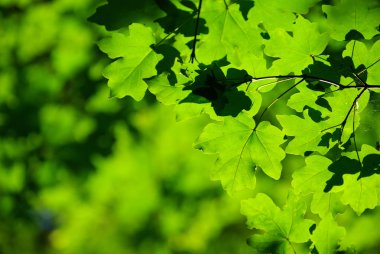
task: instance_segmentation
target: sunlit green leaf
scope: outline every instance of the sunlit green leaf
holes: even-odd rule
[[[183,89],[185,86],[179,82],[179,84],[171,85],[168,79],[168,74],[162,74],[148,80],[145,80],[149,87],[149,91],[155,95],[158,101],[159,101],[166,105],[172,105],[177,103],[186,97],[190,92],[189,90],[185,91]],[[189,81],[185,78],[183,78],[185,82]]]
[[[210,63],[214,60],[224,58],[227,54],[227,59],[238,66],[242,63],[249,60],[251,54],[253,58],[261,53],[261,42],[262,40],[259,29],[250,22],[244,20],[237,4],[231,4],[228,8],[223,0],[216,0],[214,1],[205,1],[201,10],[209,29],[209,33],[201,37],[201,38],[197,45],[196,57],[198,61],[205,63]]]
[[[378,195],[379,191],[380,176],[375,173],[379,166],[378,161],[376,163],[376,159],[371,159],[368,161],[366,161],[366,156],[370,155],[374,155],[380,158],[380,153],[374,148],[367,145],[363,145],[361,151],[357,152],[362,159],[362,168],[357,169],[362,173],[348,174],[343,174],[343,185],[334,187],[332,191],[342,191],[343,193],[341,200],[345,205],[350,205],[355,212],[360,215],[367,209],[372,209],[379,205],[379,199]],[[345,153],[346,156],[353,159],[357,159],[357,155],[356,152]]]
[[[278,28],[282,28],[286,30],[292,30],[292,25],[297,16],[293,13],[307,13],[308,9],[314,5],[318,0],[307,1],[301,0],[290,1],[278,0],[258,0],[254,2],[254,8],[250,11],[248,16],[250,21],[256,24],[261,24],[269,31]]]
[[[376,5],[376,1],[369,0],[367,1],[345,0],[341,0],[335,5],[323,5],[322,8],[327,16],[327,21],[331,30],[331,37],[336,40],[344,41],[348,32],[355,30],[359,32],[367,39],[371,39],[375,35],[379,33],[376,28],[377,28],[379,24],[380,8],[377,3],[377,8]]]
[[[292,36],[283,29],[275,29],[270,32],[270,40],[265,41],[265,47],[264,52],[268,55],[272,57],[280,58],[273,63],[284,75],[292,72],[295,73],[299,73],[310,64],[314,63],[313,62],[312,56],[321,54],[327,45],[328,40],[328,36],[326,33],[322,34],[318,31],[317,24],[311,22],[301,16],[299,16],[293,25]]]
[[[330,215],[323,218],[317,226],[312,235],[311,239],[316,248],[320,254],[328,254],[336,252],[339,246],[339,242],[344,236],[346,232],[345,228],[338,225],[334,220],[333,216]]]
[[[367,80],[366,82],[370,85],[376,85],[380,84],[380,78],[378,74],[380,71],[380,41],[378,40],[370,48],[362,42],[358,41],[351,41],[346,45],[346,49],[343,53],[343,56],[350,56],[350,58],[352,54],[352,59],[356,67],[363,65],[367,67],[366,72],[367,76]],[[358,73],[360,78],[364,76],[359,74],[362,73]],[[373,91],[378,91],[377,89]]]
[[[278,115],[277,118],[283,128],[286,135],[294,137],[289,143],[286,148],[286,152],[292,154],[298,155],[302,155],[308,151],[317,151],[323,154],[328,151],[328,147],[320,145],[321,141],[323,125],[314,122],[308,115],[306,110],[303,118],[293,115]]]
[[[262,230],[264,232],[255,234],[249,239],[249,244],[261,253],[297,253],[292,243],[303,243],[308,241],[310,236],[309,228],[313,225],[313,221],[304,218],[305,213],[307,208],[306,203],[298,199],[294,195],[290,195],[283,210],[276,206],[270,197],[260,192],[255,198],[242,201],[242,214],[247,217],[247,224],[249,228]]]
[[[226,117],[222,125],[218,124],[211,124],[206,127],[196,143],[195,147],[209,153],[217,153],[219,156],[213,174],[216,179],[220,179],[223,185],[230,193],[247,188],[251,189],[255,187],[255,176],[256,166],[261,168],[268,175],[275,179],[279,179],[281,174],[281,161],[285,156],[284,151],[279,147],[284,141],[282,132],[268,122],[262,122],[255,129],[255,124],[252,118],[245,114],[241,114],[236,118]]]
[[[129,34],[127,35],[120,33],[114,33],[111,38],[104,39],[99,43],[99,47],[112,58],[117,58],[117,60],[110,64],[104,71],[104,76],[109,79],[108,84],[111,90],[111,96],[121,98],[127,95],[131,96],[136,100],[141,100],[143,97],[147,88],[147,84],[143,80],[143,78],[148,78],[157,74],[155,67],[156,65],[162,57],[155,53],[151,46],[155,43],[154,35],[151,29],[139,24],[133,24],[129,26]]]

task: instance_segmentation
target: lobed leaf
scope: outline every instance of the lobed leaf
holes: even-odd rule
[[[312,212],[318,214],[322,217],[330,214],[334,214],[343,210],[343,206],[340,201],[341,194],[334,192],[324,192],[325,187],[327,182],[334,174],[328,170],[328,166],[332,163],[332,161],[323,156],[317,155],[313,155],[305,159],[306,165],[302,168],[294,172],[292,176],[293,179],[291,184],[294,189],[295,193],[303,195],[313,194],[312,201],[310,207]]]
[[[310,237],[309,229],[314,222],[308,219],[303,219],[307,208],[306,203],[293,195],[289,195],[287,202],[282,210],[275,205],[270,197],[260,192],[256,197],[247,200],[243,200],[241,204],[241,213],[247,217],[247,223],[248,227],[258,229],[264,232],[261,234],[254,234],[249,240],[249,244],[260,253],[296,253],[294,243],[304,243],[308,241]]]
[[[361,168],[356,169],[358,173],[351,174],[344,171],[346,169],[342,169],[343,184],[339,186],[334,186],[332,190],[335,191],[340,191],[343,193],[341,200],[345,205],[350,205],[355,212],[360,215],[367,209],[372,209],[379,205],[379,198],[378,196],[380,184],[380,177],[378,174],[380,156],[380,152],[374,148],[367,145],[363,145],[361,151],[357,152],[362,159]],[[353,159],[357,159],[357,155],[356,152],[343,153],[346,156]],[[374,154],[376,158],[371,158]]]
[[[250,21],[257,25],[261,24],[265,27],[267,31],[270,31],[277,28],[281,28],[287,30],[292,30],[292,25],[296,17],[295,13],[299,13],[306,14],[309,8],[313,6],[318,0],[312,0],[308,1],[300,0],[288,1],[280,0],[256,0],[254,4],[254,8],[249,12],[248,17]]]
[[[221,180],[224,187],[230,194],[247,188],[253,189],[256,183],[255,174],[256,167],[261,167],[266,174],[275,179],[279,179],[281,174],[281,161],[285,158],[285,154],[280,145],[284,142],[282,132],[268,122],[262,122],[255,129],[255,122],[249,115],[242,113],[235,118],[231,117],[225,117],[223,124],[217,124],[213,123],[206,126],[195,145],[196,148],[202,150],[207,153],[217,153],[218,157],[215,168],[213,171],[214,178]]]
[[[157,74],[156,66],[162,57],[156,54],[152,48],[151,45],[155,43],[154,35],[151,29],[140,24],[135,23],[129,26],[129,36],[122,33],[116,32],[112,34],[112,37],[104,39],[99,42],[99,46],[102,51],[108,54],[110,58],[117,58],[117,60],[111,63],[104,71],[104,75],[108,80],[108,85],[111,90],[111,95],[120,98],[124,97],[128,95],[138,101],[142,99],[148,86],[142,79],[151,77]]]
[[[294,137],[289,143],[286,148],[285,151],[290,154],[300,155],[304,155],[305,152],[312,151],[317,151],[324,155],[330,148],[325,146],[320,145],[322,137],[324,133],[322,131],[324,128],[322,124],[314,122],[308,115],[308,111],[304,111],[304,119],[294,115],[278,115],[277,117],[286,135]]]
[[[201,12],[206,21],[209,31],[207,35],[201,36],[196,53],[197,60],[205,64],[209,64],[216,59],[220,59],[226,56],[229,61],[239,67],[244,62],[261,54],[261,50],[262,40],[259,29],[250,22],[244,20],[237,4],[232,4],[226,7],[224,0],[215,0],[213,1],[204,1],[204,3]]]
[[[322,8],[323,12],[327,14],[327,22],[331,28],[330,35],[333,39],[342,41],[345,40],[346,36],[351,30],[355,30],[361,33],[366,39],[370,39],[374,36],[380,32],[376,29],[379,25],[380,7],[378,2],[369,0],[365,1],[349,0],[340,0],[335,6],[327,5],[323,5]]]
[[[272,57],[279,58],[278,60],[274,61],[273,65],[279,69],[284,75],[290,73],[300,73],[309,65],[313,63],[312,55],[313,56],[321,54],[327,45],[328,41],[328,34],[326,33],[321,34],[318,30],[317,24],[311,22],[301,16],[298,16],[292,29],[293,36],[289,35],[285,29],[276,29],[269,31],[270,39],[265,42],[265,46],[264,53]]]
[[[344,236],[345,236],[346,232],[345,228],[338,225],[334,219],[332,215],[330,215],[323,218],[319,223],[316,228],[313,232],[311,239],[319,254],[326,254],[335,253],[339,247],[339,243]]]
[[[380,85],[380,74],[379,76],[380,70],[380,55],[380,39],[373,44],[371,48],[368,48],[363,42],[357,41],[351,41],[346,45],[346,49],[343,52],[343,56],[350,57],[352,54],[352,59],[356,67],[363,65],[367,67],[366,71],[367,77],[366,82],[370,85]],[[358,75],[363,78],[363,75]],[[373,91],[378,91],[377,89]]]

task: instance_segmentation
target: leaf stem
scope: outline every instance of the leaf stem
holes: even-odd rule
[[[193,42],[191,55],[190,58],[190,62],[193,63],[196,58],[195,50],[196,46],[198,31],[199,27],[199,23],[201,10],[202,4],[202,0],[199,0],[199,4],[198,9],[196,22],[195,29],[194,38]]]
[[[350,108],[343,121],[339,124],[329,127],[325,129],[321,130],[321,132],[323,132],[327,130],[331,129],[338,126],[341,126],[342,134],[348,118],[357,101],[361,96],[368,88],[366,87],[365,86],[355,98]]]
[[[353,135],[354,145],[356,153],[358,160],[360,163],[361,165],[361,160],[359,154],[356,141],[355,128],[355,119],[356,109],[354,106],[353,115],[353,122],[352,126],[353,130]]]
[[[258,124],[261,120],[266,111],[272,106],[283,96],[298,85],[299,84],[305,80],[303,79],[302,79],[287,89],[282,93],[266,107],[259,117],[258,122],[257,120]],[[256,130],[256,127],[255,128]]]
[[[312,80],[321,82],[327,84],[332,85],[339,88],[339,90],[349,89],[356,88],[380,88],[380,85],[370,85],[366,84],[363,80],[359,78],[360,82],[361,80],[362,85],[349,86],[341,84],[336,82],[321,78],[307,75],[279,75],[275,76],[269,76],[252,78],[252,82],[261,81],[259,80],[278,79],[293,79],[300,78],[306,80]]]
[[[189,18],[184,21],[181,25],[176,28],[171,32],[169,33],[163,38],[158,42],[155,45],[154,43],[154,47],[157,47],[158,46],[168,39],[173,35],[176,35],[179,30],[193,18],[193,16]]]

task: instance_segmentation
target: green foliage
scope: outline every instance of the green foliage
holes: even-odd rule
[[[318,226],[314,231],[311,238],[312,241],[319,253],[323,254],[324,253],[331,253],[335,252],[338,247],[338,242],[342,239],[346,232],[344,228],[340,226],[338,226],[333,217],[330,215],[322,219]]]
[[[164,12],[143,25],[137,18],[130,21],[135,23],[118,27],[129,31],[128,35],[111,32],[111,38],[100,43],[100,48],[113,58],[121,56],[104,71],[112,94],[118,97],[130,95],[139,101],[146,90],[163,104],[176,105],[177,118],[181,119],[206,114],[214,121],[205,127],[194,147],[210,154],[218,154],[212,177],[220,181],[230,195],[258,195],[242,202],[242,213],[248,217],[248,226],[259,231],[250,238],[250,245],[260,253],[303,253],[309,250],[313,253],[333,253],[337,251],[368,251],[379,246],[372,243],[348,245],[346,239],[351,239],[349,219],[339,220],[340,216],[356,218],[353,212],[363,217],[379,213],[379,146],[375,144],[380,140],[377,94],[380,90],[379,70],[380,66],[379,29],[380,4],[377,0],[295,1],[254,1],[212,0],[170,1],[166,4],[152,0]],[[259,193],[265,189],[259,182],[275,181],[285,187],[282,191],[289,194],[286,202],[271,192]],[[129,72],[117,67],[119,62],[138,54],[141,50],[140,58],[128,60],[128,66],[138,73],[131,82],[124,78]],[[99,8],[94,17],[102,16],[102,9],[114,5],[112,0],[106,7]],[[274,203],[287,203],[282,210]],[[169,27],[168,20],[177,25]],[[380,239],[376,233],[372,239]],[[133,49],[139,43],[139,50]]]
[[[240,190],[244,187],[254,189],[256,181],[254,167],[261,167],[266,174],[275,179],[279,179],[281,172],[281,160],[285,157],[285,153],[279,147],[283,142],[281,131],[267,122],[263,122],[255,129],[255,124],[251,117],[247,115],[240,115],[236,118],[226,118],[221,129],[219,124],[210,124],[204,130],[195,147],[209,153],[217,153],[219,156],[213,173],[216,179],[221,179],[226,190],[232,193]]]
[[[212,167],[214,157],[205,157],[198,151],[192,149],[191,144],[208,121],[206,116],[177,124],[171,108],[163,108],[149,98],[138,104],[130,99],[111,99],[101,72],[109,62],[106,56],[98,50],[94,42],[106,35],[106,31],[86,21],[101,0],[57,0],[53,1],[31,0],[1,0],[0,6],[0,254],[32,254],[69,253],[98,254],[121,253],[191,253],[195,254],[224,253],[246,253],[250,251],[241,235],[247,235],[242,218],[239,214],[239,200],[230,199],[222,190],[218,184],[210,182],[208,169]],[[141,54],[152,49],[147,41],[147,46],[143,52],[137,49],[126,54],[124,48],[114,53],[123,64],[133,58],[139,62]],[[153,30],[140,25],[135,25],[137,34],[150,35]],[[128,40],[128,32],[124,31],[115,36],[123,41]],[[128,80],[138,74],[139,70],[131,71]],[[148,86],[141,80],[143,93]],[[181,99],[185,98],[190,91],[186,91]],[[140,3],[144,1],[123,1]],[[183,82],[188,82],[184,75]]]
[[[368,83],[373,84],[379,84],[380,80],[378,73],[379,73],[380,68],[378,64],[374,65],[378,59],[377,54],[380,50],[380,41],[377,40],[370,48],[364,43],[360,42],[360,41],[355,43],[355,41],[347,43],[346,49],[343,53],[343,56],[351,56],[349,52],[355,52],[352,56],[352,60],[356,68],[363,64],[364,66],[368,66],[373,65],[367,72],[368,77],[367,78]],[[373,90],[377,93],[379,91]]]
[[[294,195],[289,196],[288,201],[283,210],[277,207],[269,197],[262,193],[258,193],[255,199],[250,199],[242,201],[242,212],[247,218],[247,224],[249,228],[253,228],[261,230],[265,233],[258,233],[253,235],[249,240],[249,244],[255,248],[261,253],[306,253],[303,249],[296,251],[295,243],[303,243],[308,241],[310,237],[309,228],[313,225],[313,221],[308,219],[303,219],[307,208],[306,203],[301,200],[296,199]]]
[[[283,73],[299,73],[308,66],[313,63],[313,59],[309,56],[320,55],[326,47],[328,42],[328,33],[320,33],[318,30],[318,25],[309,21],[301,16],[299,15],[290,29],[293,32],[292,36],[287,33],[287,30],[281,29],[276,29],[270,30],[270,39],[265,42],[265,47],[264,52],[267,56],[274,57],[279,59],[273,63],[273,67],[277,67]]]
[[[231,61],[239,65],[247,61],[251,64],[250,59],[250,55],[254,55],[258,53],[261,45],[261,40],[256,39],[261,37],[259,36],[260,30],[251,23],[244,20],[239,10],[239,6],[236,4],[227,9],[223,1],[204,1],[204,4],[202,8],[202,17],[204,17],[209,32],[199,40],[199,44],[200,46],[196,53],[196,58],[200,63],[208,64],[215,60],[223,58],[226,55],[232,55]],[[238,38],[239,43],[236,42]]]
[[[145,27],[139,24],[134,24],[129,27],[129,33],[128,37],[123,34],[115,33],[112,38],[104,39],[99,45],[102,50],[108,53],[109,57],[114,58],[120,58],[107,67],[104,73],[104,76],[111,80],[109,84],[111,91],[111,96],[115,96],[120,98],[129,95],[137,100],[141,100],[143,97],[146,90],[147,86],[143,79],[155,75],[155,67],[160,59],[154,52],[150,45],[155,43],[155,39],[151,29]],[[144,45],[140,43],[144,41]]]
[[[376,1],[372,0],[367,0],[360,3],[354,0],[341,0],[335,6],[327,5],[323,5],[322,8],[323,12],[327,15],[327,23],[331,24],[331,31],[329,31],[331,37],[336,40],[344,40],[347,34],[352,30],[354,30],[362,34],[363,37],[367,39],[371,39],[378,34],[377,28],[379,24],[378,18],[380,14],[380,10],[378,6]]]

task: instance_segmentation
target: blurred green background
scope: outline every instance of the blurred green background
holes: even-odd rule
[[[96,43],[105,33],[105,28],[86,21],[102,2],[97,0],[57,0],[53,1],[23,0],[0,0],[0,254],[57,253],[105,254],[130,253],[251,253],[244,240],[250,235],[245,229],[244,219],[239,212],[239,201],[228,197],[217,182],[209,181],[209,171],[216,157],[205,156],[192,148],[192,143],[209,120],[204,117],[176,123],[173,109],[156,104],[150,96],[142,102],[136,103],[129,99],[108,99],[109,92],[101,73],[108,60],[97,48]]]

